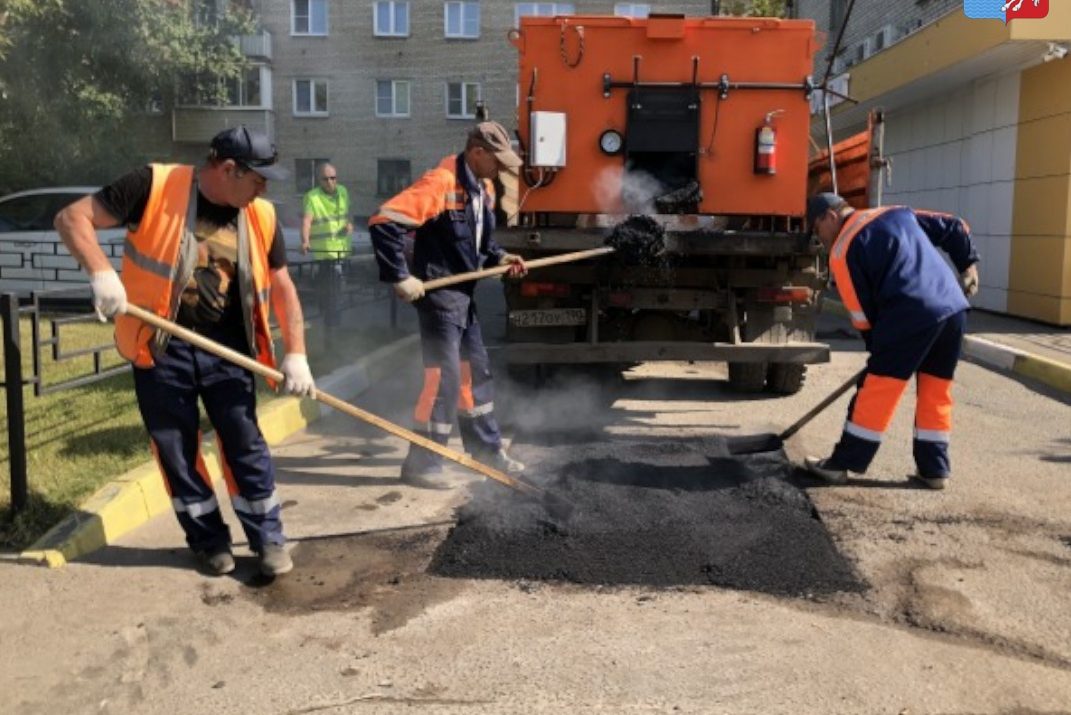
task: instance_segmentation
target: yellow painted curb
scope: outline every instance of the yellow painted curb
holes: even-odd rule
[[[1039,356],[1027,354],[1017,355],[1012,369],[1014,373],[1034,379],[1062,392],[1071,393],[1071,366]]]
[[[60,568],[68,562],[105,546],[159,514],[172,511],[171,499],[154,460],[137,466],[103,486],[82,504],[77,512],[64,519],[19,555],[18,562]],[[323,412],[319,403],[311,399],[287,397],[274,400],[257,409],[258,422],[267,444],[274,445],[319,419]],[[390,372],[395,355],[413,346],[419,336],[411,335],[378,349],[353,365],[339,370],[324,378],[323,383],[337,385],[354,378],[359,384],[358,394],[375,380]],[[215,490],[222,490],[222,474],[214,435],[210,432],[202,442],[202,453]]]

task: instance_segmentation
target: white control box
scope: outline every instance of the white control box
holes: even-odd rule
[[[530,114],[530,130],[529,165],[534,167],[559,168],[566,166],[566,113],[556,112],[537,111]]]

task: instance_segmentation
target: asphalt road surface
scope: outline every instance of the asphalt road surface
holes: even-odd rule
[[[209,578],[196,572],[171,515],[160,517],[115,545],[59,572],[0,563],[0,711],[20,713],[393,713],[412,709],[437,713],[571,712],[800,713],[983,713],[1071,711],[1071,401],[975,365],[964,364],[957,379],[952,485],[940,494],[909,486],[912,395],[906,398],[870,475],[843,487],[823,487],[788,468],[777,471],[797,514],[805,512],[830,562],[841,559],[853,577],[840,588],[767,592],[744,581],[649,585],[539,574],[472,578],[432,574],[454,527],[456,509],[484,490],[479,478],[450,469],[451,491],[415,491],[396,481],[404,445],[339,415],[321,422],[275,449],[286,528],[294,540],[295,572],[270,584],[257,579],[253,560],[242,547],[235,577]],[[687,475],[698,500],[705,500],[704,469],[721,489],[747,491],[747,479],[720,481],[708,446],[727,435],[777,431],[860,367],[864,355],[835,322],[822,327],[836,349],[832,364],[812,368],[805,391],[791,398],[740,399],[729,394],[721,365],[644,364],[621,377],[560,372],[537,391],[503,383],[496,401],[518,454],[545,480],[580,463],[601,460],[602,475]],[[607,479],[608,488],[646,487],[660,539],[695,534],[695,514],[666,520],[666,504],[686,509],[688,496],[670,482]],[[416,356],[358,402],[403,422],[417,393],[420,370]],[[730,513],[713,533],[733,552],[724,562],[745,575],[777,577],[778,559],[736,534]],[[845,397],[786,446],[790,457],[829,452],[844,420]],[[653,551],[643,545],[625,551],[578,541],[584,558],[632,559],[641,574]],[[653,554],[668,563],[687,554],[672,538]],[[643,511],[632,510],[629,523],[646,529]],[[758,530],[751,510],[737,522]],[[763,534],[776,533],[777,521],[760,525]]]

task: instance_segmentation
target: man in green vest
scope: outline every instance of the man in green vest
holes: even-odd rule
[[[303,200],[304,212],[302,228],[302,253],[306,254],[311,250],[316,260],[337,259],[349,257],[352,253],[352,239],[353,225],[349,217],[350,204],[347,189],[339,184],[335,167],[330,164],[323,164],[320,169],[318,185],[306,193]]]

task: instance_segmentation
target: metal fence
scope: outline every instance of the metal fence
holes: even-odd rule
[[[32,386],[34,398],[95,383],[129,371],[128,363],[104,367],[107,359],[116,355],[113,342],[73,349],[63,332],[66,326],[96,322],[97,318],[89,308],[89,293],[83,277],[81,286],[43,291],[31,291],[28,296],[10,292],[0,294],[5,379],[0,384],[6,393],[8,445],[12,514],[26,508],[29,494],[27,473],[25,387]],[[389,286],[380,283],[373,256],[356,256],[343,259],[311,260],[295,255],[289,270],[299,291],[306,320],[334,327],[340,325],[342,313],[353,308],[387,302],[389,327],[397,328],[397,303]],[[93,368],[85,374],[55,383],[46,383],[44,376],[46,356],[49,362],[57,363],[90,356]],[[24,370],[24,349],[20,328],[22,319],[28,319],[30,326],[30,374]]]

